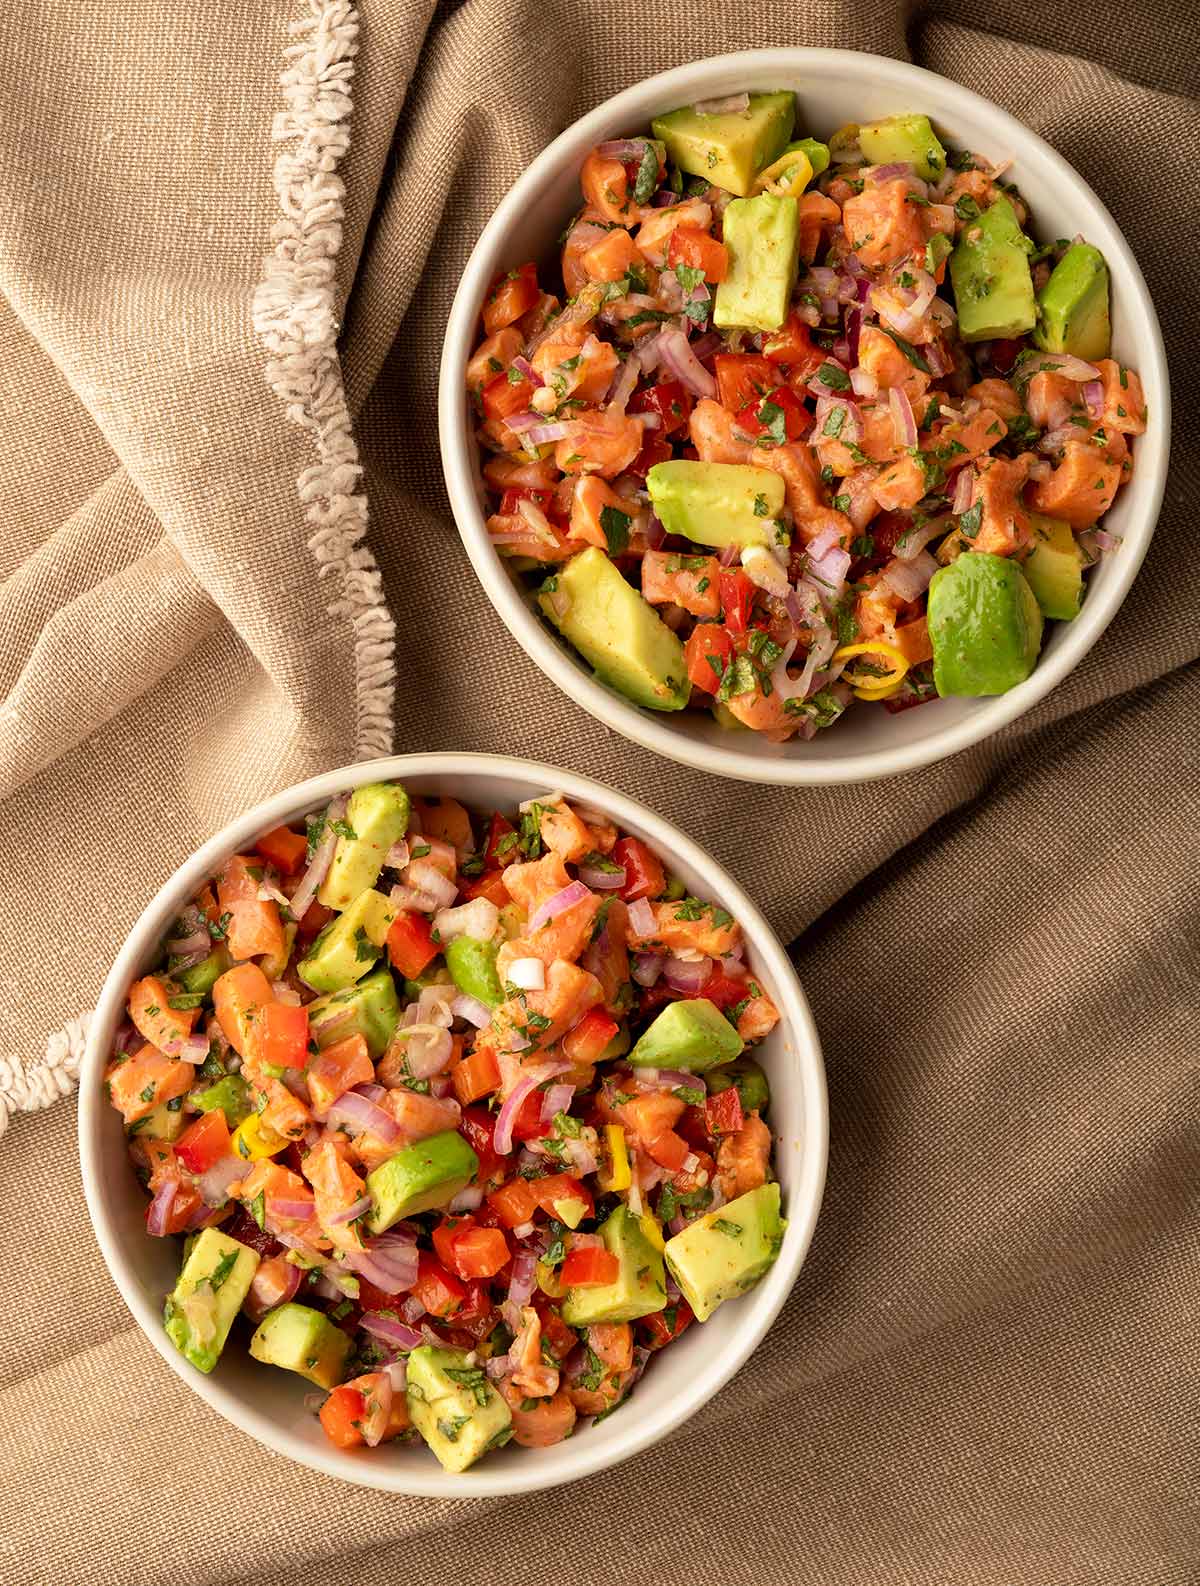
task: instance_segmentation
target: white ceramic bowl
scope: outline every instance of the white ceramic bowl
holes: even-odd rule
[[[764,784],[823,784],[867,780],[927,765],[981,740],[1028,710],[1084,658],[1117,612],[1146,552],[1162,500],[1169,450],[1169,399],[1166,361],[1156,314],[1138,265],[1115,222],[1083,179],[1050,146],[997,106],[952,81],[899,61],[849,51],[785,48],[731,54],[671,70],[618,93],[567,129],[524,172],[489,220],[463,274],[447,325],[440,380],[439,419],[443,464],[452,508],[468,554],[493,605],[520,645],[560,688],[607,725],[650,750],[697,768]],[[1113,354],[1137,369],[1143,381],[1151,427],[1135,444],[1135,471],[1104,523],[1124,544],[1091,574],[1082,612],[1070,623],[1053,624],[1036,670],[1025,683],[996,698],[939,700],[897,715],[856,705],[834,728],[811,741],[772,745],[758,735],[722,730],[704,712],[659,713],[639,708],[593,677],[589,667],[539,618],[522,583],[495,551],[486,532],[480,462],[465,390],[465,365],[479,339],[478,318],[487,287],[497,274],[531,258],[552,264],[562,226],[579,205],[577,172],[586,153],[603,139],[644,131],[654,115],[677,106],[734,92],[794,88],[798,99],[797,133],[827,136],[840,125],[903,111],[924,111],[949,141],[997,160],[1013,160],[1011,175],[1030,204],[1035,228],[1047,238],[1081,233],[1104,253],[1112,276]]]
[[[808,1249],[823,1191],[828,1139],[827,1099],[819,1043],[807,1001],[781,945],[753,903],[723,869],[681,832],[646,807],[584,777],[532,762],[497,756],[438,754],[383,759],[326,774],[277,795],[227,826],[177,870],[137,920],[105,983],[91,1028],[80,1080],[79,1119],[82,1174],[89,1210],[108,1267],[137,1321],[161,1356],[225,1417],[269,1447],[315,1469],[379,1490],[460,1498],[521,1493],[564,1483],[630,1457],[679,1426],[725,1384],[752,1353],[785,1302]],[[128,1162],[121,1119],[102,1094],[102,1075],[130,982],[150,963],[167,926],[214,868],[261,832],[323,805],[333,794],[372,780],[395,778],[415,793],[449,792],[476,809],[507,808],[555,788],[609,815],[622,829],[649,842],[695,894],[719,901],[744,927],[748,961],[780,1008],[782,1022],[754,1054],[768,1073],[773,1094],[770,1112],[788,1227],[778,1261],[756,1287],[654,1358],[626,1408],[553,1448],[534,1450],[511,1445],[460,1476],[447,1475],[421,1443],[342,1452],[331,1445],[304,1401],[312,1389],[302,1378],[255,1363],[242,1348],[230,1345],[211,1377],[194,1370],[172,1347],[162,1329],[162,1301],[176,1279],[180,1255],[176,1240],[151,1238],[144,1227],[146,1200]]]

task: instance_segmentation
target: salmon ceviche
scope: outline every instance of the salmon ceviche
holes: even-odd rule
[[[709,711],[723,728],[808,740],[859,701],[900,712],[942,696],[998,695],[1025,680],[1037,664],[1046,620],[1070,621],[1082,606],[1088,569],[1118,544],[1100,523],[1132,468],[1131,441],[1147,427],[1140,377],[1111,353],[1109,272],[1102,254],[1081,237],[1035,243],[1029,208],[1000,165],[946,145],[918,111],[839,129],[827,142],[796,135],[794,93],[737,94],[662,114],[647,133],[601,142],[580,167],[581,208],[567,223],[553,268],[527,261],[492,284],[482,308],[482,337],[465,375],[477,415],[491,543],[528,581],[543,615],[611,687],[646,709]]]
[[[257,1360],[315,1384],[314,1408],[329,1439],[343,1450],[420,1437],[447,1470],[458,1473],[504,1442],[547,1447],[624,1403],[653,1354],[755,1284],[776,1259],[784,1233],[763,1068],[746,1054],[780,1019],[770,995],[746,965],[740,924],[714,901],[689,895],[651,846],[556,792],[507,813],[471,811],[453,797],[411,798],[398,782],[376,782],[261,837],[223,863],[174,921],[156,963],[132,985],[103,1084],[127,1131],[131,1160],[148,1193],[148,1233],[182,1239],[181,1273],[164,1306],[165,1331],[184,1358],[209,1373],[234,1332]]]

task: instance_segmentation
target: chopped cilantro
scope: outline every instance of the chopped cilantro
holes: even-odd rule
[[[606,538],[609,555],[614,557],[622,554],[628,549],[631,515],[611,506],[605,506],[600,513],[600,524]]]

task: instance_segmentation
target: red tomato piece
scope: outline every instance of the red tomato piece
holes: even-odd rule
[[[756,587],[741,569],[725,569],[720,574],[721,601],[725,624],[732,634],[745,633],[750,625],[750,617],[756,591]]]
[[[568,1253],[560,1271],[561,1282],[570,1287],[595,1286],[615,1283],[619,1273],[619,1263],[615,1254],[602,1247],[589,1247],[573,1250]]]
[[[803,438],[811,426],[812,420],[798,397],[786,387],[778,386],[762,398],[742,408],[736,415],[737,426],[746,435],[756,441],[764,438],[774,445]],[[784,436],[780,439],[780,422]]]
[[[294,874],[303,867],[307,849],[307,838],[285,826],[280,826],[260,837],[255,844],[256,851],[285,875]]]
[[[657,413],[661,420],[661,425],[656,434],[666,436],[677,430],[686,428],[692,409],[692,397],[680,381],[668,378],[635,393],[628,403],[628,411],[636,413]]]
[[[638,455],[625,471],[639,478],[644,479],[650,468],[661,462],[669,461],[672,456],[671,444],[661,437],[656,430],[648,434]]]
[[[332,1390],[318,1414],[327,1438],[337,1447],[345,1449],[363,1445],[365,1440],[360,1427],[367,1410],[363,1393],[351,1386],[343,1385]]]
[[[645,1144],[648,1154],[660,1165],[675,1173],[680,1170],[689,1154],[688,1144],[675,1130],[667,1129]]]
[[[405,978],[416,979],[440,951],[439,945],[433,941],[429,919],[414,911],[400,910],[388,932],[387,943],[391,963]]]
[[[175,1144],[176,1157],[191,1173],[202,1174],[216,1162],[231,1153],[231,1135],[223,1113],[219,1108],[201,1116],[184,1131]]]
[[[539,1206],[538,1192],[528,1180],[518,1178],[512,1180],[487,1194],[486,1199],[504,1225],[509,1228],[515,1228],[532,1221]]]
[[[778,371],[767,359],[759,355],[722,353],[715,356],[713,361],[720,405],[735,414],[779,385]]]
[[[532,1181],[538,1204],[549,1216],[558,1217],[555,1201],[574,1201],[582,1203],[585,1208],[580,1219],[590,1217],[594,1211],[594,1200],[588,1187],[580,1180],[566,1173],[557,1173]]]
[[[810,330],[794,312],[783,327],[777,332],[763,336],[762,354],[769,362],[784,364],[808,380],[825,359],[825,355],[813,342]]]
[[[714,695],[720,687],[721,675],[734,652],[735,646],[728,632],[717,623],[697,623],[684,646],[688,676],[693,685]],[[714,670],[714,660],[718,669]]]
[[[467,1291],[462,1283],[429,1252],[421,1251],[418,1256],[418,1277],[412,1291],[430,1314],[443,1318],[453,1315],[467,1299]]]
[[[673,267],[680,264],[701,270],[709,283],[718,283],[724,280],[728,272],[729,256],[725,246],[699,227],[679,225],[672,231],[668,251],[668,264]]]
[[[562,1042],[564,1054],[574,1064],[586,1065],[598,1061],[601,1054],[619,1032],[619,1024],[600,1008],[593,1008],[577,1024],[564,1035]]]
[[[309,906],[298,925],[298,939],[303,943],[315,938],[334,916],[334,911],[314,899]]]
[[[652,1350],[663,1348],[681,1334],[694,1319],[694,1315],[685,1301],[681,1299],[673,1304],[669,1304],[661,1311],[643,1318],[640,1326],[643,1330],[647,1346]]]
[[[704,1107],[709,1131],[714,1136],[737,1133],[743,1126],[744,1116],[739,1093],[735,1085],[730,1085],[726,1090],[707,1096]]]
[[[666,875],[663,865],[647,844],[636,838],[628,837],[618,840],[613,849],[613,861],[626,870],[626,879],[619,892],[620,897],[628,903],[643,898],[653,899],[660,896],[665,889]]]
[[[259,1010],[253,1027],[251,1043],[255,1057],[263,1063],[283,1068],[305,1068],[308,1058],[309,1025],[307,1007],[274,1002],[263,1005]]]
[[[514,840],[516,835],[514,827],[504,816],[497,812],[492,815],[484,852],[485,869],[501,867],[513,861],[516,844]]]
[[[476,1182],[486,1183],[504,1167],[507,1159],[495,1152],[493,1143],[494,1137],[494,1118],[484,1107],[466,1106],[463,1110],[459,1131],[475,1153],[479,1161]]]

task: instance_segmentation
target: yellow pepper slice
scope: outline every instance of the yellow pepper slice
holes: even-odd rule
[[[652,1246],[661,1253],[665,1248],[665,1242],[659,1220],[648,1210],[644,1210],[639,1220],[641,1230]]]
[[[264,1123],[258,1114],[252,1112],[236,1127],[231,1140],[233,1152],[244,1159],[250,1161],[272,1157],[282,1150],[288,1143],[288,1139]]]
[[[844,661],[860,655],[881,655],[891,664],[892,670],[883,676],[865,674],[856,677],[853,673],[843,673],[843,679],[853,687],[856,697],[868,700],[877,700],[888,696],[900,686],[910,666],[909,659],[894,645],[879,639],[871,641],[842,646],[833,653],[832,661]]]
[[[600,1171],[599,1180],[602,1188],[608,1192],[621,1191],[629,1188],[632,1182],[632,1174],[625,1142],[625,1132],[622,1126],[607,1124],[604,1129],[610,1162],[610,1169],[607,1173]]]
[[[546,1295],[552,1298],[562,1298],[566,1292],[566,1286],[561,1282],[560,1270],[542,1261],[537,1261],[536,1266],[536,1276],[538,1285]]]
[[[809,158],[801,149],[785,154],[757,174],[751,192],[757,194],[766,191],[778,196],[799,197],[812,179],[813,171]]]

